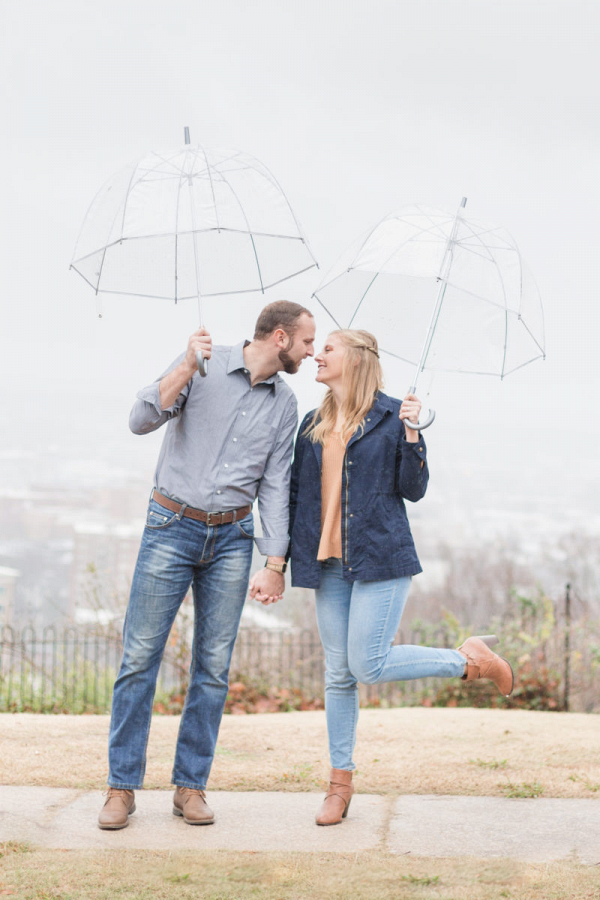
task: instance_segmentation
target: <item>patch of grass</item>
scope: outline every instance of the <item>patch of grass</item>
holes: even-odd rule
[[[580,775],[574,774],[569,775],[569,780],[575,782],[583,784],[585,789],[594,793],[598,792],[600,789],[600,783],[593,782],[586,777]]]
[[[498,900],[505,897],[526,900],[598,900],[598,869],[573,863],[527,864],[512,860],[440,859],[435,861],[436,875],[431,876],[432,860],[372,851],[353,853],[284,853],[220,851],[183,852],[118,850],[104,851],[72,851],[36,850],[29,853],[13,853],[3,860],[0,890],[15,900],[183,900],[310,900],[325,897],[329,900],[394,900],[405,897],[411,900]]]
[[[433,884],[438,883],[440,879],[439,875],[433,876],[428,876],[418,877],[410,874],[408,875],[402,875],[401,878],[402,880],[407,881],[412,884],[421,885],[427,886]]]
[[[11,841],[7,841],[3,842],[0,842],[0,859],[10,855],[30,853],[33,852],[29,844],[25,842]]]
[[[508,782],[506,785],[500,784],[505,795],[510,798],[538,798],[544,791],[544,787],[538,781],[530,783],[523,782],[517,783]]]
[[[322,780],[314,774],[314,768],[312,764],[296,764],[290,769],[282,773],[280,780],[286,784],[292,784],[308,786],[321,786]]]
[[[470,759],[469,762],[482,768],[487,768],[492,770],[496,770],[501,768],[505,768],[507,764],[507,759],[501,760],[492,760],[488,761],[477,758],[475,759]]]

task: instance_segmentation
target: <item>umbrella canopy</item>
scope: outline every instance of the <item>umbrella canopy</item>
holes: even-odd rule
[[[426,205],[412,205],[388,216],[347,250],[323,279],[314,294],[339,328],[364,328],[376,334],[382,351],[415,366],[416,370],[411,391],[415,390],[419,373],[425,368],[437,371],[452,371],[504,376],[545,355],[543,310],[537,287],[524,264],[514,239],[504,228],[464,218],[465,199],[456,215]]]
[[[83,223],[71,265],[97,293],[145,296],[175,301],[216,295],[264,290],[317,265],[285,194],[271,172],[254,157],[236,150],[211,150],[187,143],[176,150],[151,153],[121,170],[101,188],[91,205]]]

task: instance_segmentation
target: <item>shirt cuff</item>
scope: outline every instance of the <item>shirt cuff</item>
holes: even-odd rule
[[[284,558],[287,552],[289,543],[289,538],[282,539],[276,538],[272,538],[256,537],[255,540],[256,547],[263,556],[276,556]]]
[[[404,454],[409,448],[413,450],[420,459],[425,460],[426,458],[426,448],[424,440],[421,438],[416,442],[407,441],[405,437],[402,440],[402,450]]]

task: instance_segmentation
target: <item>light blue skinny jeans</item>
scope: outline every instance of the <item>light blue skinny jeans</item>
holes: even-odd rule
[[[321,564],[321,586],[316,591],[316,608],[318,627],[325,654],[325,700],[331,767],[354,771],[353,755],[359,710],[358,682],[370,684],[422,678],[427,676],[448,677],[462,677],[465,666],[465,657],[455,650],[409,645],[392,646],[405,606],[411,582],[410,576],[381,581],[362,581],[348,582],[343,579],[341,561],[332,557]]]
[[[239,522],[210,527],[200,521],[178,516],[151,500],[133,581],[124,627],[124,655],[114,689],[109,740],[109,785],[116,788],[136,789],[143,786],[146,761],[146,751],[158,670],[172,623],[191,584],[193,590],[195,613],[190,680],[180,723],[172,779],[174,785],[205,789],[214,755],[218,732],[228,689],[228,675],[232,652],[246,595],[253,548],[253,519],[251,514]]]

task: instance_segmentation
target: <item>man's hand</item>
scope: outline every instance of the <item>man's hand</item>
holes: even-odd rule
[[[409,419],[414,422],[418,422],[421,409],[421,402],[414,394],[408,393],[403,400],[399,414],[399,418],[404,421],[406,432],[406,440],[410,442],[417,442],[419,439],[418,431],[413,429],[407,424],[406,420]]]
[[[285,586],[284,575],[264,567],[254,574],[249,583],[249,594],[251,597],[264,605],[269,605],[278,601],[283,597]]]
[[[208,331],[203,326],[190,336],[185,359],[185,363],[192,375],[197,369],[197,364],[196,355],[198,351],[202,352],[204,359],[210,359],[212,350],[212,339]]]
[[[173,404],[184,387],[197,371],[196,350],[202,350],[205,359],[209,359],[211,355],[212,341],[210,335],[205,328],[200,328],[190,336],[185,357],[181,363],[160,381],[159,390],[160,401],[162,410],[170,408]]]

